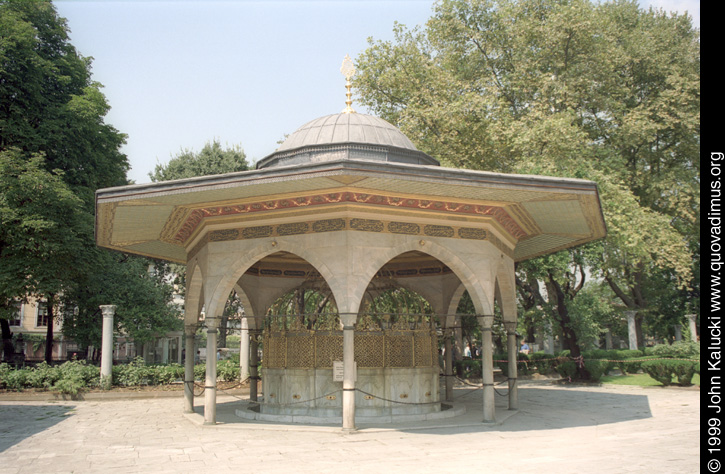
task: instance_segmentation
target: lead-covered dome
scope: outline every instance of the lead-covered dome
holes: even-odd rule
[[[340,113],[326,116],[310,121],[291,134],[275,152],[257,163],[257,169],[279,166],[346,159],[393,162],[426,165],[439,165],[438,161],[417,149],[409,139],[397,128],[383,119],[370,115],[354,113]]]

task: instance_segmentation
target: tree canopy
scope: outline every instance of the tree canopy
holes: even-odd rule
[[[117,326],[136,337],[146,338],[145,327],[164,332],[176,319],[168,310],[169,291],[138,268],[149,268],[149,263],[96,248],[94,236],[94,194],[97,188],[127,184],[128,160],[121,150],[126,136],[104,121],[109,108],[99,83],[92,81],[91,60],[79,54],[69,40],[67,24],[50,1],[0,0],[0,257],[0,320],[6,356],[12,351],[7,315],[16,309],[15,301],[33,298],[46,300],[49,313],[45,359],[51,362],[54,310],[64,308],[69,323],[63,328],[79,338],[79,343],[99,343],[101,339],[93,337],[94,328],[100,328],[100,318],[93,319],[99,304],[118,304]]]
[[[119,149],[125,142],[125,136],[103,120],[110,108],[100,90],[102,86],[91,78],[91,59],[79,54],[69,40],[69,30],[64,19],[58,16],[54,6],[48,1],[26,1],[2,0],[0,6],[0,150],[16,146],[26,154],[41,153],[45,156],[45,169],[63,171],[63,179],[91,208],[95,189],[126,184],[126,173],[129,167],[126,156]]]
[[[248,170],[249,166],[244,151],[239,145],[224,149],[216,139],[206,143],[199,153],[189,150],[183,150],[165,164],[157,164],[153,173],[149,173],[150,179],[155,182],[235,172]]]
[[[547,264],[547,274],[537,273],[535,280],[572,289],[580,287],[576,268],[581,265],[605,280],[622,304],[637,310],[651,309],[656,300],[646,293],[654,279],[676,292],[691,291],[693,263],[699,260],[694,242],[699,241],[700,52],[699,31],[693,28],[689,17],[652,9],[642,11],[634,1],[594,2],[586,0],[442,0],[425,26],[411,30],[397,24],[393,41],[375,41],[358,57],[355,84],[366,107],[402,129],[422,150],[440,159],[444,165],[502,172],[539,174],[590,179],[598,183],[609,237],[585,250],[568,251],[568,257],[530,262],[530,269]]]

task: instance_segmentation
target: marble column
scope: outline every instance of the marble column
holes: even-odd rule
[[[546,332],[544,338],[543,351],[547,354],[554,354],[555,350],[554,349],[554,341],[553,330],[552,325],[550,321],[545,321],[546,328]]]
[[[243,381],[250,377],[249,367],[250,345],[250,340],[248,320],[246,316],[243,316],[241,320],[240,350],[240,379]]]
[[[691,339],[694,343],[698,341],[697,328],[696,320],[697,316],[696,314],[689,314],[685,316],[688,318],[688,319],[690,331]]]
[[[508,394],[509,410],[518,410],[518,398],[517,375],[517,364],[518,344],[516,336],[516,332],[517,322],[503,322],[507,333],[508,370]]]
[[[453,332],[450,328],[444,331],[444,346],[445,350],[444,355],[445,395],[445,401],[453,401],[453,384],[454,380],[453,371],[453,344],[452,342]]]
[[[220,321],[220,317],[211,317],[207,316],[205,319],[207,330],[206,366],[205,393],[204,425],[216,424],[216,392],[217,388],[216,384],[217,372],[217,344],[218,328]]]
[[[492,326],[494,315],[488,316],[479,316],[478,318],[481,329],[482,345],[482,364],[483,386],[483,423],[495,423],[495,394],[494,389],[493,366]]]
[[[114,318],[116,305],[101,305],[100,308],[102,312],[103,321],[102,330],[102,341],[101,364],[100,374],[101,382],[101,387],[110,388],[112,381],[113,349],[113,336]]]
[[[637,338],[636,323],[635,317],[638,311],[625,311],[625,315],[627,316],[628,329],[629,349],[632,350],[638,350]]]
[[[185,383],[184,388],[184,413],[193,413],[194,409],[194,370],[196,350],[195,347],[195,336],[197,328],[196,324],[185,325],[185,354],[186,354],[184,363],[185,369],[184,379]]]
[[[169,340],[168,336],[164,336],[162,339],[161,344],[162,349],[161,362],[163,364],[168,364],[169,356]]]
[[[354,326],[357,320],[357,314],[346,313],[340,315],[340,319],[343,326],[343,388],[342,411],[342,426],[343,432],[352,432],[356,430],[355,423],[355,374],[354,347]]]

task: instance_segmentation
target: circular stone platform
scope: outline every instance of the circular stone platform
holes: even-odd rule
[[[258,421],[284,423],[317,424],[338,424],[342,423],[341,409],[338,409],[336,414],[330,414],[326,415],[314,414],[303,415],[262,413],[261,408],[265,406],[263,396],[259,403],[244,401],[242,407],[235,410],[236,416],[243,419]],[[356,414],[355,423],[398,423],[447,419],[465,414],[466,408],[461,404],[455,405],[440,403],[440,411],[428,413],[414,414],[394,414],[367,416]]]

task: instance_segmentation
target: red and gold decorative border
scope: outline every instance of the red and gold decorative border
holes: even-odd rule
[[[417,210],[427,210],[438,212],[492,217],[511,235],[516,239],[520,239],[528,235],[503,207],[445,201],[389,196],[360,192],[340,192],[309,196],[261,201],[245,204],[216,206],[192,210],[187,216],[172,238],[175,243],[184,244],[191,236],[205,218],[241,215],[251,213],[293,209],[314,206],[349,203],[401,208]]]

